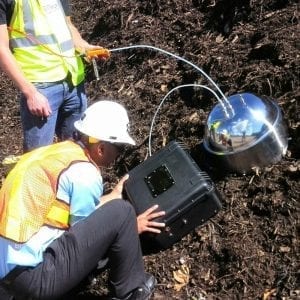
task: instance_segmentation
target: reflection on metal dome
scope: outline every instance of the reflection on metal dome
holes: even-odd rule
[[[232,95],[227,99],[232,108],[233,114],[229,118],[224,112],[224,108],[218,103],[209,114],[206,126],[206,131],[203,143],[204,147],[213,163],[229,171],[241,173],[245,173],[254,167],[262,167],[279,161],[286,152],[287,148],[287,128],[283,120],[281,111],[279,107],[275,102],[268,98],[260,98],[254,94],[246,93]]]

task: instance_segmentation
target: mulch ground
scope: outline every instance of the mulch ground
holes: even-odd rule
[[[159,283],[153,299],[299,299],[299,214],[300,174],[299,43],[299,1],[284,0],[247,1],[223,0],[107,1],[88,0],[72,2],[73,20],[86,40],[112,50],[111,57],[108,61],[98,63],[100,80],[96,81],[92,66],[87,67],[87,91],[90,103],[102,99],[114,99],[125,105],[132,121],[131,132],[138,142],[137,148],[124,154],[116,167],[104,172],[108,190],[122,175],[149,156],[148,140],[152,118],[162,100],[171,89],[184,84],[210,84],[197,69],[181,60],[160,50],[162,49],[187,60],[206,72],[227,96],[240,92],[250,92],[271,97],[281,108],[288,127],[289,143],[287,155],[278,163],[244,175],[234,174],[219,175],[217,170],[208,170],[223,198],[221,211],[209,221],[194,230],[171,248],[161,252],[145,256],[146,269],[155,275]],[[203,139],[207,116],[216,103],[211,94],[203,90],[192,88],[185,88],[175,92],[166,99],[157,116],[152,131],[152,152],[156,151],[175,138],[184,142],[199,161],[200,168],[206,169],[204,156],[199,154],[199,145]],[[0,134],[1,160],[8,155],[21,153],[22,142],[17,90],[1,72],[0,95]],[[78,287],[71,299],[93,299],[106,293],[106,273],[94,274]],[[1,166],[1,178],[5,177],[6,169]],[[119,49],[137,45],[145,45],[137,48]]]

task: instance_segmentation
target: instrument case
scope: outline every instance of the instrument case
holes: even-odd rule
[[[204,223],[217,213],[221,208],[221,197],[210,177],[204,171],[203,172],[192,158],[183,144],[176,141],[173,141],[155,153],[143,162],[128,172],[130,177],[125,183],[124,187],[128,198],[136,210],[137,215],[141,214],[147,209],[155,204],[159,205],[158,210],[163,210],[167,213],[161,217],[154,220],[160,222],[165,222],[166,226],[160,234],[146,233],[142,234],[141,240],[150,247],[157,250],[169,248],[196,227]]]

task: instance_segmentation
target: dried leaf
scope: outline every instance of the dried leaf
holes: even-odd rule
[[[292,172],[296,172],[298,170],[298,166],[290,165],[288,168],[289,171]]]
[[[216,42],[218,43],[222,43],[224,40],[224,38],[221,34],[216,37]]]
[[[291,251],[291,248],[287,246],[281,246],[279,250],[281,253],[287,253]]]
[[[182,265],[177,271],[173,271],[173,276],[176,282],[174,285],[174,289],[177,291],[179,291],[185,286],[189,283],[189,269],[187,265]]]
[[[273,296],[276,291],[276,288],[272,289],[266,289],[264,292],[263,296],[263,300],[269,300],[271,296]]]
[[[189,116],[188,120],[190,121],[188,122],[199,122],[200,120],[200,119],[197,112],[193,113],[193,114]]]
[[[169,87],[165,84],[161,84],[161,87],[160,88],[162,92],[167,92],[168,88]]]
[[[19,155],[10,155],[6,157],[5,157],[2,162],[3,165],[11,165],[16,164],[19,160],[21,156]]]

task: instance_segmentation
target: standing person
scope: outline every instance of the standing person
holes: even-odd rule
[[[14,299],[57,299],[72,289],[96,267],[99,261],[108,258],[109,264],[109,282],[112,299],[142,300],[150,298],[156,282],[152,275],[145,273],[138,233],[147,231],[159,233],[164,224],[151,220],[164,214],[154,206],[137,217],[131,203],[121,199],[123,184],[127,177],[123,178],[109,194],[103,195],[103,184],[100,168],[107,167],[113,163],[126,144],[134,145],[135,143],[128,133],[128,118],[126,110],[120,104],[110,101],[99,101],[89,107],[75,126],[78,131],[78,141],[70,140],[38,148],[23,155],[8,175],[0,191],[0,289],[14,296]]]
[[[20,100],[20,108],[24,139],[23,144],[24,153],[37,147],[52,144],[55,134],[61,141],[70,138],[74,130],[74,121],[78,120],[87,105],[87,101],[84,86],[84,65],[80,54],[84,54],[88,50],[102,49],[101,47],[91,45],[83,39],[78,31],[71,21],[69,0],[0,0],[0,68],[9,76],[21,93]]]

